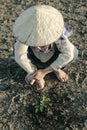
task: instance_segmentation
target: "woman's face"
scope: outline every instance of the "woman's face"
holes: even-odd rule
[[[47,53],[50,51],[51,51],[51,49],[53,45],[54,44],[52,44],[44,46],[32,47],[34,49],[38,52]]]

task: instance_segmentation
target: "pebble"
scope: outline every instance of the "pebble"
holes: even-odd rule
[[[67,126],[65,129],[66,130],[70,130]]]
[[[87,129],[87,119],[84,124]]]
[[[87,130],[87,127],[83,127],[83,129],[81,130]]]
[[[0,123],[0,130],[3,128],[3,123]]]

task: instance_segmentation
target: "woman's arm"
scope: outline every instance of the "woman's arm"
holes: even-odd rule
[[[15,61],[29,74],[34,73],[35,69],[36,69],[34,65],[32,64],[30,58],[29,60],[27,56],[27,52],[28,46],[25,44],[21,43],[18,41],[17,41],[14,46],[14,47]]]
[[[65,40],[59,40],[56,44],[57,47],[60,52],[60,53],[58,57],[51,65],[52,68],[56,71],[62,68],[67,65],[70,61],[72,61],[74,57],[74,52],[75,54],[74,50],[75,52],[75,47],[68,39],[67,37]]]

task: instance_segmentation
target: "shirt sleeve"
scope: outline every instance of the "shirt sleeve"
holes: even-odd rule
[[[21,43],[18,41],[17,41],[14,46],[14,50],[15,60],[28,74],[29,72],[29,74],[34,72],[35,70],[35,66],[32,64],[30,58],[29,60],[27,56],[27,52],[28,46],[25,44]]]
[[[66,38],[58,40],[57,42],[56,40],[56,45],[57,47],[60,52],[60,53],[58,57],[51,65],[51,66],[56,72],[59,68],[60,69],[69,63],[74,57],[74,52],[75,46],[71,43],[67,37]]]

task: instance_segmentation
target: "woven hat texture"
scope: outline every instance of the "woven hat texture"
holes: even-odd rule
[[[61,14],[58,10],[53,7],[46,5],[35,5],[37,6],[33,6],[23,12],[16,20],[13,27],[14,36],[20,41],[23,43],[25,43],[30,46],[42,46],[47,45],[53,42],[59,38],[63,32],[64,26],[63,16]]]

